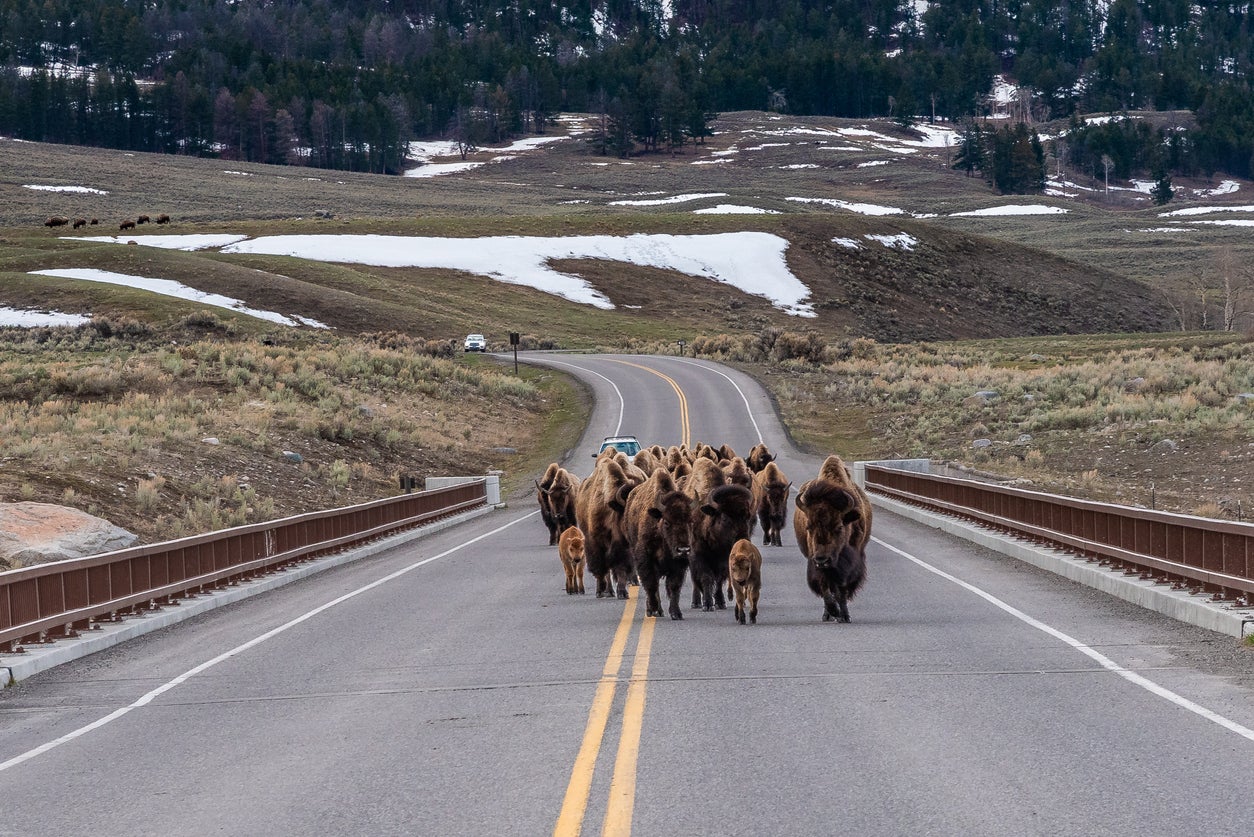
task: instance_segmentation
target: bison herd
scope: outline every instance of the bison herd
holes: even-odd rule
[[[97,218],[86,219],[82,218],[70,219],[64,216],[51,216],[44,222],[45,226],[52,228],[69,225],[75,230],[91,225],[96,226],[99,222]],[[161,225],[171,223],[170,215],[162,213],[153,218],[148,215],[140,215],[134,220],[127,219],[120,222],[119,227],[120,231],[135,229],[137,225],[151,222]]]
[[[725,608],[733,596],[735,619],[741,624],[756,624],[761,586],[762,555],[751,539],[755,527],[762,526],[762,546],[780,546],[791,484],[765,445],[759,443],[743,459],[727,446],[696,445],[644,448],[632,460],[610,446],[600,454],[590,475],[582,480],[555,462],[536,483],[538,504],[552,545],[558,545],[568,594],[582,593],[585,566],[595,579],[597,597],[628,598],[628,584],[637,581],[646,600],[646,616],[662,617],[661,589],[664,582],[670,619],[681,620],[680,594],[686,574],[692,581],[691,607],[709,611]],[[852,480],[842,459],[834,454],[826,459],[817,476],[798,488],[793,517],[794,534],[807,566],[806,577],[810,589],[824,601],[823,621],[850,622],[848,602],[866,579],[865,547],[870,538],[872,511],[866,494]]]

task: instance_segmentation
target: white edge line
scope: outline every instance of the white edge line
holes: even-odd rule
[[[617,436],[621,431],[625,408],[625,399],[616,384],[608,377],[589,368],[572,363],[545,358],[544,360],[534,360],[539,365],[548,365],[565,366],[595,375],[606,381],[614,389],[620,404],[617,424],[613,434]]]
[[[150,703],[159,696],[224,661],[248,650],[348,600],[382,585],[425,565],[448,556],[482,540],[497,534],[512,526],[537,514],[536,510],[436,555],[414,563],[321,605],[275,628],[194,667],[140,697],[130,704],[122,707],[93,722],[0,763],[0,772],[12,768],[82,736]]]
[[[1245,738],[1254,742],[1254,731],[1182,696],[1128,669],[1069,635],[1050,626],[1021,611],[987,592],[877,538],[871,538],[874,542],[896,554],[984,599],[1000,609],[1029,625],[1063,642],[1096,662],[1104,668],[1147,691]]]
[[[736,382],[729,376],[717,368],[693,361],[677,358],[667,358],[685,364],[695,366],[702,369],[719,375],[725,378],[736,390],[740,395],[745,406],[747,414],[754,428],[759,443],[764,442],[764,438],[753,414],[751,406],[746,395]],[[663,355],[658,357],[668,357]]]

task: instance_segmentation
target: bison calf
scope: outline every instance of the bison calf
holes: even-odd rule
[[[576,593],[584,594],[584,571],[586,563],[585,550],[585,542],[583,534],[576,526],[570,526],[561,533],[558,543],[558,550],[560,559],[565,571],[566,581],[566,594],[571,595]]]
[[[748,605],[748,622],[755,625],[761,586],[761,572],[762,556],[757,547],[748,539],[741,539],[734,544],[729,555],[729,581],[734,594],[735,604],[735,618],[742,625],[746,624],[746,602]]]

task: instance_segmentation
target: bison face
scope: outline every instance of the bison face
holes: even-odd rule
[[[848,491],[827,481],[818,481],[797,496],[796,505],[799,516],[799,535],[803,532],[807,557],[821,568],[834,566],[844,548],[849,545],[853,532],[853,525],[861,519],[861,511],[857,498]]]
[[[675,557],[686,558],[691,553],[693,512],[693,501],[680,491],[672,491],[660,497],[656,505],[648,509],[648,515],[657,521],[658,531],[669,553]]]

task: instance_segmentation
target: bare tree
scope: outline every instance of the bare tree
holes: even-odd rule
[[[1234,331],[1239,318],[1249,315],[1251,311],[1243,307],[1242,299],[1253,284],[1250,269],[1237,258],[1230,247],[1223,247],[1216,256],[1216,265],[1219,276],[1223,302],[1222,309],[1222,329],[1229,332]]]

